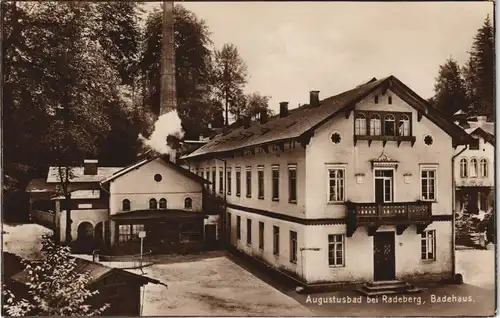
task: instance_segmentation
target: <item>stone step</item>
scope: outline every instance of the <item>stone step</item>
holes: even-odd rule
[[[402,289],[403,290],[411,287],[412,286],[407,283],[399,283],[395,284],[379,285],[371,286],[367,284],[364,285],[363,288],[369,291],[374,291],[393,290],[398,290]]]
[[[357,289],[357,293],[358,292],[365,296],[371,296],[369,297],[377,296],[386,295],[407,294],[412,294],[421,292],[421,290],[415,287],[399,290],[367,290],[363,288],[361,288]]]
[[[397,284],[405,284],[405,283],[399,280],[389,280],[385,281],[374,281],[368,282],[365,284],[372,286],[388,285]]]

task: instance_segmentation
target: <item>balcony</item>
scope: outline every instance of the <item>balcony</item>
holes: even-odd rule
[[[396,225],[396,234],[401,235],[408,226],[413,225],[417,225],[417,232],[420,233],[432,222],[432,207],[431,202],[415,201],[417,202],[378,203],[355,203],[351,202],[347,203],[347,236],[351,237],[357,228],[361,226],[368,226],[368,235],[372,236],[381,225]]]

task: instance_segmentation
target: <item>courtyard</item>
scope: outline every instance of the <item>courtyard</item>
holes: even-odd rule
[[[144,274],[167,284],[168,288],[161,285],[147,284],[144,289],[142,316],[200,316],[204,315],[225,316],[305,316],[375,316],[379,315],[412,316],[438,315],[443,316],[459,315],[464,316],[493,315],[495,306],[495,250],[459,250],[457,254],[457,272],[463,274],[465,284],[442,286],[425,286],[412,302],[397,299],[389,303],[381,298],[368,304],[368,299],[363,297],[361,304],[331,303],[334,299],[353,299],[360,296],[354,292],[335,292],[311,294],[299,294],[289,286],[284,286],[236,260],[225,252],[209,252],[196,255],[178,256],[164,256],[158,259],[158,263],[144,269]],[[35,258],[39,257],[41,235],[51,232],[36,224],[8,225],[3,225],[3,250],[25,258]],[[130,270],[140,274],[141,270]],[[445,297],[454,297],[439,301]]]

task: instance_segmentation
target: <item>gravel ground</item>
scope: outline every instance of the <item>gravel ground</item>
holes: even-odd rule
[[[146,275],[168,284],[168,289],[159,285],[148,284],[145,289],[143,315],[148,316],[160,315],[189,316],[211,315],[224,316],[245,316],[249,315],[284,316],[309,316],[313,314],[296,301],[267,284],[243,269],[225,257],[218,257],[189,262],[183,262],[171,264],[160,264],[144,269]],[[132,272],[140,273],[139,269]]]

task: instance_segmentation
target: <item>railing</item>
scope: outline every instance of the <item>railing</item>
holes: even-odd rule
[[[154,264],[152,250],[142,254],[142,258],[140,254],[126,255],[109,255],[99,254],[99,250],[93,251],[93,261],[111,267],[123,269],[133,269],[146,267]]]
[[[430,219],[432,214],[432,207],[431,202],[415,201],[417,202],[380,203],[348,203],[348,209],[351,216],[355,219],[357,224],[369,223],[390,224],[396,224],[400,222],[410,221],[426,221]]]

